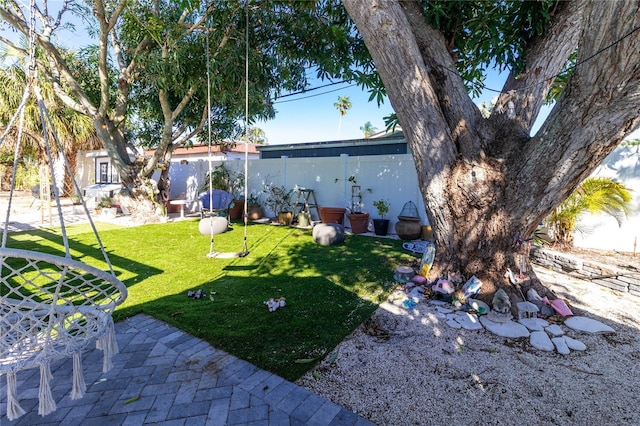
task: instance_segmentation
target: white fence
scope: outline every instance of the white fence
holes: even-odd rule
[[[302,188],[313,189],[319,206],[351,207],[351,187],[354,183],[349,181],[349,176],[354,176],[357,184],[361,186],[363,198],[363,211],[369,212],[372,218],[377,217],[377,211],[371,202],[385,198],[390,204],[390,212],[384,217],[391,220],[390,232],[393,232],[393,226],[405,203],[411,201],[417,205],[423,224],[428,223],[423,202],[418,186],[416,172],[411,154],[396,155],[352,156],[309,158],[287,158],[248,160],[248,194],[260,195],[265,201],[264,187],[269,184],[281,185],[288,189]],[[184,198],[192,200],[197,199],[197,188],[202,184],[209,166],[207,161],[191,161],[186,165],[182,165],[178,162],[172,162],[170,171],[171,181],[171,198]],[[233,160],[224,163],[228,169],[235,172],[244,171],[244,161]],[[273,216],[275,212],[265,212]],[[213,167],[220,163],[215,161]]]
[[[395,221],[406,202],[414,201],[424,224],[428,223],[422,198],[418,188],[416,172],[411,154],[395,155],[351,156],[311,158],[286,158],[250,160],[248,167],[248,192],[266,199],[263,193],[266,184],[282,185],[286,188],[313,188],[320,206],[351,207],[351,183],[347,180],[353,175],[363,191],[363,210],[370,213],[373,218],[377,217],[377,213],[371,202],[383,198],[391,203],[390,212],[386,217],[392,221],[389,232],[393,232]],[[631,212],[620,228],[614,219],[606,215],[584,216],[578,224],[575,239],[576,246],[630,252],[634,251],[634,244],[638,244],[637,248],[640,252],[640,146],[620,146],[606,159],[593,175],[614,177],[632,190],[633,199]],[[202,183],[208,169],[208,163],[205,159],[182,165],[176,161],[171,164],[171,198],[196,199],[198,188]],[[244,160],[228,160],[225,164],[230,170],[241,172],[244,168]],[[213,166],[221,163],[217,161]]]

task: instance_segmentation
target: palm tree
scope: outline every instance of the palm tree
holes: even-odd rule
[[[368,138],[375,133],[378,129],[372,125],[371,121],[367,121],[364,125],[360,127],[360,130],[363,131],[365,138]]]
[[[338,131],[338,140],[340,137],[340,133],[342,121],[342,118],[352,106],[352,104],[347,96],[338,97],[338,101],[334,103],[334,107],[338,110],[340,115]]]
[[[250,126],[248,129],[248,138],[251,143],[263,145],[267,145],[268,141],[265,134],[264,130],[258,127]]]
[[[95,135],[95,129],[90,118],[71,110],[58,101],[53,92],[51,85],[40,79],[37,83],[40,88],[41,95],[53,127],[64,152],[72,168],[75,168],[76,153],[81,149],[92,149],[99,148],[100,144]],[[0,131],[4,131],[3,125],[7,123],[18,107],[26,84],[26,78],[25,67],[17,61],[7,68],[0,69],[0,124]],[[45,143],[40,114],[36,99],[32,95],[25,108],[25,117],[23,127],[24,142],[22,146],[24,150],[36,152],[41,165],[46,164]],[[75,192],[70,180],[70,176],[65,176],[64,195],[70,195]],[[11,143],[16,141],[17,129],[13,128],[2,148],[9,148]],[[53,135],[50,130],[48,136],[53,154],[58,151]]]
[[[591,177],[582,182],[566,200],[557,207],[547,220],[548,225],[558,243],[571,245],[573,241],[573,231],[580,216],[588,211],[590,214],[605,213],[615,218],[620,226],[623,217],[628,214],[631,197],[630,190],[622,184],[610,178],[598,177]]]

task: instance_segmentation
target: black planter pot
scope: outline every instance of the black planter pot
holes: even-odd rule
[[[373,219],[374,231],[376,235],[385,236],[386,236],[388,231],[389,221],[388,219]]]

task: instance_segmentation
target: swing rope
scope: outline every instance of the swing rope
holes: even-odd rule
[[[211,102],[210,52],[209,35],[208,27],[205,35],[206,45],[206,64],[207,86],[207,108],[208,130],[208,147],[207,152],[208,156],[209,196],[209,217],[205,219],[209,221],[208,227],[210,236],[210,248],[207,257],[214,258],[225,258],[244,257],[249,254],[247,239],[248,217],[248,136],[249,85],[248,83],[249,73],[249,26],[248,3],[245,6],[245,106],[244,129],[245,144],[244,157],[244,186],[243,231],[243,242],[242,251],[238,252],[217,252],[215,249],[215,241],[214,234],[221,228],[214,223],[213,207],[212,156],[211,147],[212,141]]]

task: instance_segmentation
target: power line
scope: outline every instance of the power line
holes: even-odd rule
[[[352,87],[356,86],[358,84],[354,83],[347,86],[311,95],[294,99],[279,101],[274,101],[273,104],[277,104],[296,101],[310,98],[315,97],[334,92]],[[309,90],[297,93],[296,94],[304,93],[309,91],[314,90],[321,88],[321,87],[317,87]],[[338,83],[333,83],[330,85],[343,83],[347,83],[349,81],[342,81]],[[322,87],[325,87],[328,85],[326,85]],[[284,97],[290,95],[285,95]]]
[[[542,84],[551,79],[555,80],[556,78],[573,70],[579,66],[589,61],[609,49],[615,46],[627,38],[640,29],[640,26],[637,26],[629,32],[617,40],[606,46],[600,49],[591,55],[581,61],[576,63],[564,70],[559,72],[552,76],[532,85],[515,90],[518,91],[524,91],[532,88],[538,85]],[[348,83],[353,80],[342,80],[337,82],[333,82],[312,88],[290,93],[277,98],[275,99],[280,99],[305,93],[340,84]],[[271,103],[276,104],[297,101],[319,96],[352,87],[358,85],[354,83],[344,87],[320,93],[294,99],[277,101],[279,100],[275,100]],[[480,86],[484,90],[497,93],[502,93],[502,90],[493,89],[481,83]],[[449,72],[459,75],[459,71],[454,71],[443,65],[438,63],[437,65],[441,68]],[[466,80],[469,84],[473,81]]]

